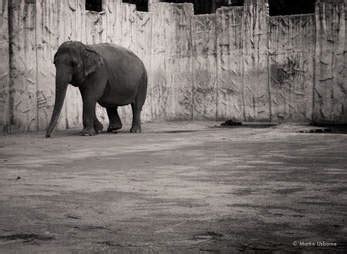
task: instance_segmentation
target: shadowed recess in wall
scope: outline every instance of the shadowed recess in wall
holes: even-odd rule
[[[208,14],[215,13],[218,8],[225,6],[230,6],[228,7],[235,6],[243,6],[244,2],[244,0],[162,0],[159,2],[178,3],[192,3],[194,7],[194,13],[197,14]],[[137,0],[132,0],[135,1]]]
[[[269,0],[269,8],[270,14],[271,16],[286,15],[301,14],[314,13],[315,5],[316,0]]]
[[[123,3],[127,3],[136,5],[136,10],[138,11],[147,12],[148,10],[148,0],[123,0]]]
[[[102,10],[102,0],[85,0],[86,2],[85,1],[85,6],[86,10],[94,11],[99,12],[103,11]]]

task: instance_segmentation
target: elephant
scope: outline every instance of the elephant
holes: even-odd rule
[[[141,133],[141,111],[146,99],[147,89],[147,72],[143,63],[133,52],[121,46],[109,43],[104,43],[89,45],[84,44],[78,41],[68,41],[62,43],[59,47],[54,57],[54,63],[56,68],[55,89],[55,102],[51,119],[46,132],[46,137],[50,137],[57,124],[59,117],[65,98],[68,84],[79,88],[81,94],[83,105],[83,129],[80,135],[87,136],[92,136],[97,134],[103,130],[103,126],[98,120],[95,112],[96,102],[106,109],[109,120],[108,132],[115,132],[123,127],[117,111],[117,107],[131,104],[133,117],[130,133]]]

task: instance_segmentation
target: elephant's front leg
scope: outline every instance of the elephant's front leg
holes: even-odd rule
[[[98,121],[96,118],[95,110],[96,106],[96,100],[92,98],[83,98],[82,96],[83,100],[83,122],[84,128],[81,133],[81,135],[86,136],[92,136],[96,135],[98,130],[96,132],[95,127],[95,120]]]
[[[103,129],[103,127],[102,123],[98,120],[96,116],[94,118],[94,128],[96,132],[96,133],[100,133]],[[86,124],[84,120],[83,123],[83,128],[86,128]]]

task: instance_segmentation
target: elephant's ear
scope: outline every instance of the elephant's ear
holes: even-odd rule
[[[84,70],[84,74],[86,78],[89,74],[90,74],[96,71],[97,68],[102,65],[103,61],[101,56],[94,50],[90,47],[89,46],[85,46],[85,48],[82,52],[82,58]]]

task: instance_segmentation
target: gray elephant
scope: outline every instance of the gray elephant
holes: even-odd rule
[[[54,57],[54,62],[56,69],[56,88],[55,103],[51,120],[46,132],[46,138],[50,136],[56,125],[64,102],[68,84],[78,87],[81,93],[83,104],[83,126],[82,135],[91,136],[96,134],[101,131],[103,127],[96,117],[95,110],[97,101],[103,107],[105,107],[109,118],[109,123],[108,132],[114,132],[122,127],[122,124],[117,111],[116,107],[131,104],[133,116],[132,126],[129,132],[136,133],[141,132],[141,123],[140,116],[142,108],[146,98],[147,88],[147,73],[143,63],[134,53],[120,46],[107,43],[88,45],[75,41],[69,41],[63,43],[58,49]]]

